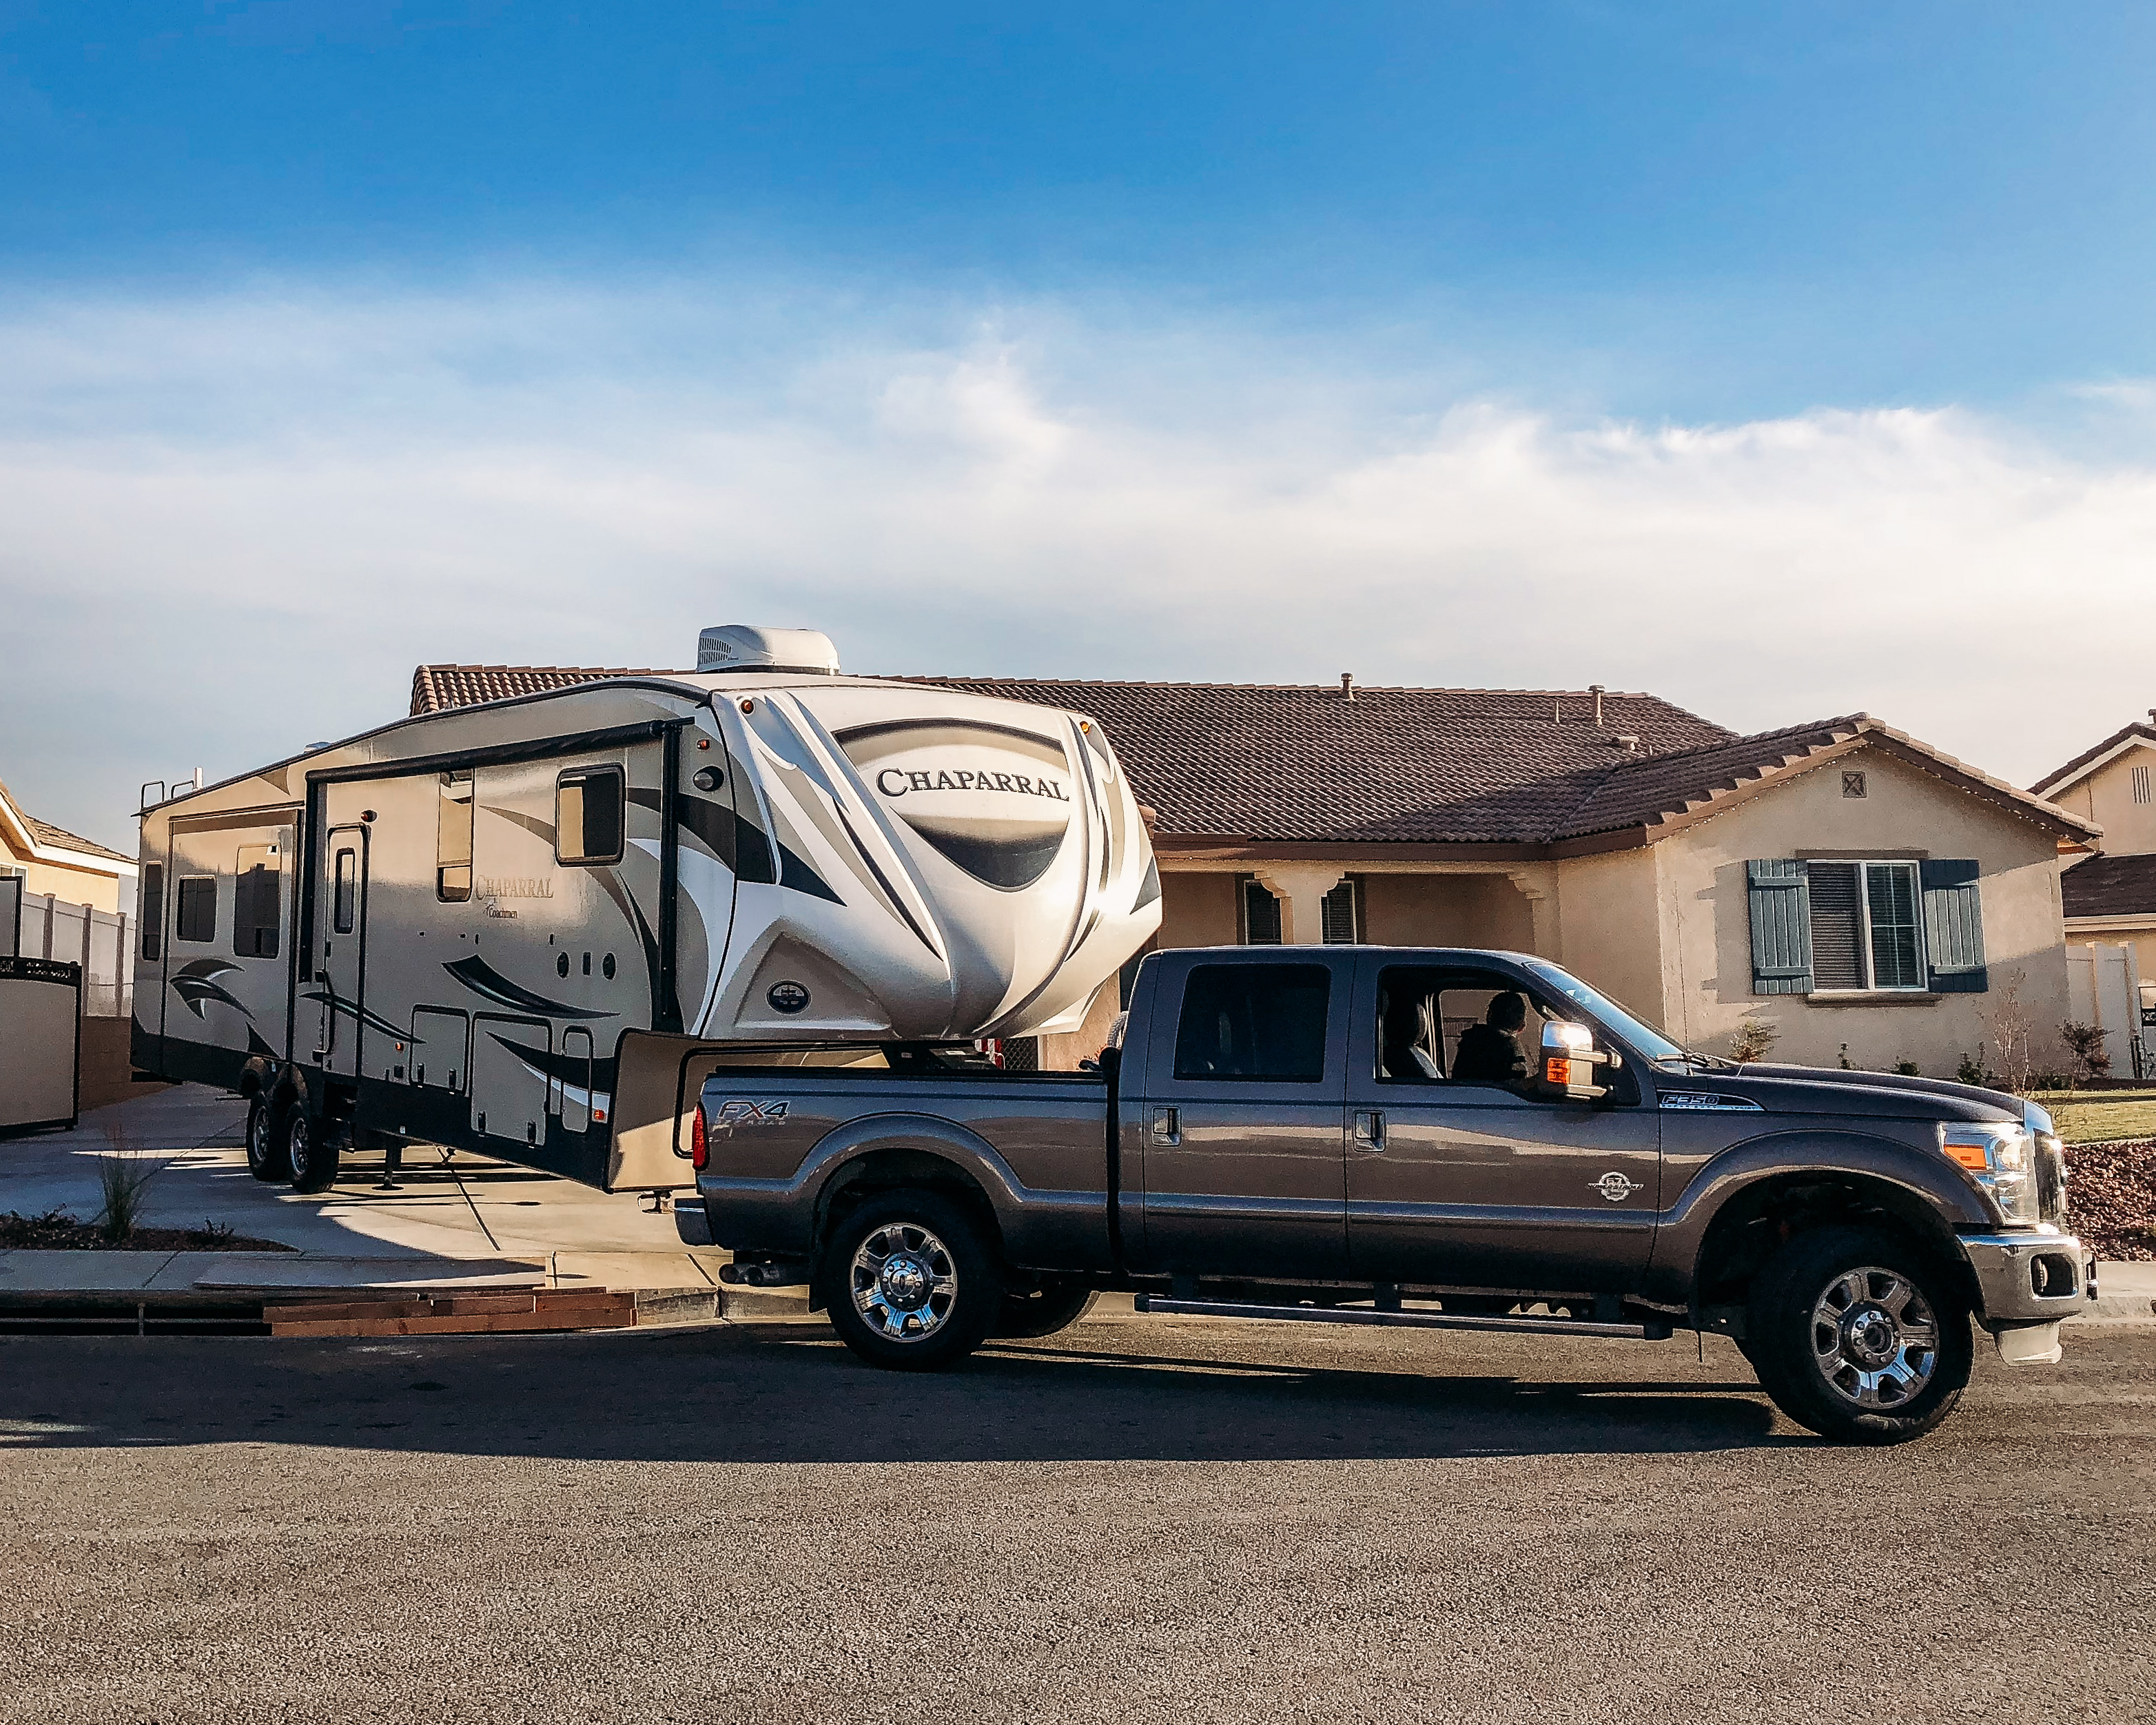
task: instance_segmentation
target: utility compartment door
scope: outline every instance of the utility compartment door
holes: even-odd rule
[[[550,1025],[543,1019],[480,1014],[473,1019],[470,1099],[472,1130],[486,1137],[526,1147],[540,1144],[546,1138],[552,1049]]]
[[[593,1105],[593,1041],[588,1028],[572,1025],[562,1033],[562,1056],[556,1067],[556,1107],[564,1132],[582,1133],[591,1126]]]
[[[461,1009],[419,1007],[413,1011],[409,1070],[413,1085],[422,1089],[461,1094],[465,1088],[469,1068],[468,1054],[469,1015]]]

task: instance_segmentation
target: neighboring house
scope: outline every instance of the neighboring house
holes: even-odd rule
[[[1162,946],[1336,942],[1493,947],[1539,953],[1561,963],[1696,1047],[1722,1051],[1749,1015],[1774,1024],[1779,1059],[1885,1068],[1906,1059],[1940,1076],[1997,1038],[1994,1011],[2009,989],[2024,1020],[2046,1035],[2067,1016],[2067,986],[2059,894],[2060,858],[2094,843],[2094,824],[1963,764],[1862,714],[1743,737],[1649,695],[1517,691],[924,678],[926,683],[1077,709],[1100,719],[1149,809],[1163,881]],[[427,711],[606,675],[571,668],[436,666],[414,674],[413,711]]]
[[[0,880],[21,879],[24,893],[50,896],[68,902],[111,912],[133,909],[133,886],[138,866],[134,860],[35,818],[23,809],[3,783],[0,783]]]
[[[2075,1014],[2116,1032],[2123,1015],[2112,999],[2121,988],[2138,995],[2132,1015],[2146,1043],[2156,1044],[2156,724],[2138,721],[2123,727],[2041,781],[2033,792],[2095,823],[2102,829],[2093,855],[2071,864],[2061,880],[2066,938],[2079,956],[2085,949],[2089,981],[2076,988]],[[2114,1047],[2112,1072],[2126,1076],[2129,1061]],[[2124,962],[2117,962],[2118,947],[2128,949]]]

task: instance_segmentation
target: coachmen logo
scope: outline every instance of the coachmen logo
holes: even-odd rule
[[[906,719],[858,726],[836,733],[836,741],[901,822],[947,860],[985,885],[1011,891],[1029,886],[1045,875],[1060,853],[1071,824],[1072,768],[1061,742],[1028,728],[964,719]]]

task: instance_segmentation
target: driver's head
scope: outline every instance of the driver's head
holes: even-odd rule
[[[1508,1032],[1517,1032],[1525,1024],[1527,1014],[1527,1004],[1523,996],[1516,991],[1506,991],[1493,996],[1486,1012],[1486,1023],[1493,1028]]]

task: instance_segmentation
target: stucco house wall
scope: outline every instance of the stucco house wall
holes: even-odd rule
[[[2097,849],[2107,855],[2145,855],[2156,852],[2156,746],[2135,739],[2118,756],[2051,796],[2051,801],[2102,826],[2103,832]],[[2150,791],[2148,801],[2135,801],[2133,768],[2143,768]]]
[[[1749,1014],[1768,1020],[1781,1031],[1772,1059],[1835,1066],[1845,1045],[1852,1065],[1882,1070],[1911,1060],[1928,1076],[1952,1077],[1963,1055],[1998,1045],[1994,1018],[2010,985],[2035,1029],[2041,1065],[2060,1059],[2056,1031],[2069,1014],[2056,838],[2036,824],[1970,796],[1900,760],[1867,748],[1790,779],[1656,846],[1671,889],[1662,896],[1663,938],[1677,954],[1681,987],[1671,995],[1664,1022],[1704,1050],[1726,1052],[1731,1035]],[[1989,988],[1981,993],[1761,996],[1753,993],[1747,861],[1789,856],[1810,860],[1965,858],[1977,861]],[[1855,765],[1866,772],[1868,793],[1863,799],[1843,795],[1842,773]]]

